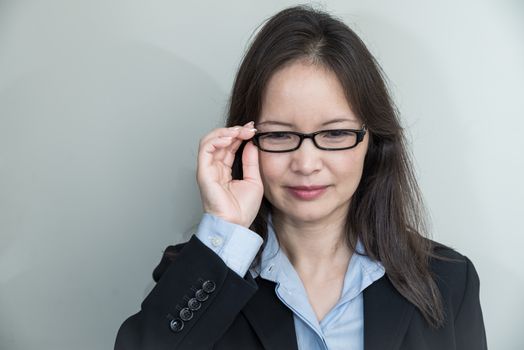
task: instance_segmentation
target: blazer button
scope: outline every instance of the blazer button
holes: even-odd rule
[[[196,299],[201,302],[204,301],[206,301],[209,297],[207,293],[206,293],[201,289],[200,289],[196,291],[195,296]]]
[[[184,321],[188,321],[192,319],[193,315],[193,312],[187,308],[183,308],[180,312],[179,314],[181,319]]]
[[[208,280],[203,283],[202,288],[205,292],[209,294],[213,292],[216,288],[216,286],[214,282],[210,280]]]
[[[177,318],[170,321],[170,329],[174,332],[179,332],[183,329],[184,325],[184,322],[180,319]]]
[[[195,298],[191,298],[188,302],[188,306],[191,311],[195,311],[201,308],[201,303]]]

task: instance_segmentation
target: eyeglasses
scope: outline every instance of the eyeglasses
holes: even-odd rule
[[[291,131],[284,131],[264,132],[256,133],[253,138],[253,142],[261,151],[278,153],[295,151],[300,147],[304,139],[311,138],[315,146],[319,149],[333,151],[350,149],[355,147],[363,140],[367,130],[364,124],[361,129],[344,129],[322,130],[307,134]]]

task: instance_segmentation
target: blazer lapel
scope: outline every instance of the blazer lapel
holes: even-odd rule
[[[275,283],[258,277],[256,281],[258,285],[258,289],[255,295],[253,296],[242,310],[243,313],[259,337],[264,347],[268,349],[298,350],[293,315],[292,311],[287,308],[277,297],[275,291]]]
[[[364,290],[364,350],[398,350],[404,335],[407,329],[415,307],[396,290],[385,274],[384,276],[372,284]]]
[[[385,275],[364,290],[364,350],[398,350],[407,329],[415,308],[412,304],[399,294]],[[294,322],[292,313],[277,297],[275,291],[275,283],[258,277],[256,281],[259,289],[242,310],[244,315],[255,331],[266,349],[272,349],[298,350]]]

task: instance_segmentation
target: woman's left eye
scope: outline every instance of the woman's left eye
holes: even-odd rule
[[[324,135],[331,138],[344,137],[350,135],[350,132],[343,130],[334,130],[330,131],[326,131]]]

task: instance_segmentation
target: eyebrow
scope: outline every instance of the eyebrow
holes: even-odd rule
[[[257,126],[264,125],[277,125],[282,126],[293,127],[294,125],[290,123],[287,123],[279,121],[268,120],[260,123],[257,123]],[[342,122],[357,122],[357,121],[353,119],[341,118],[337,118],[328,121],[321,124],[321,126],[325,126],[331,124]]]

